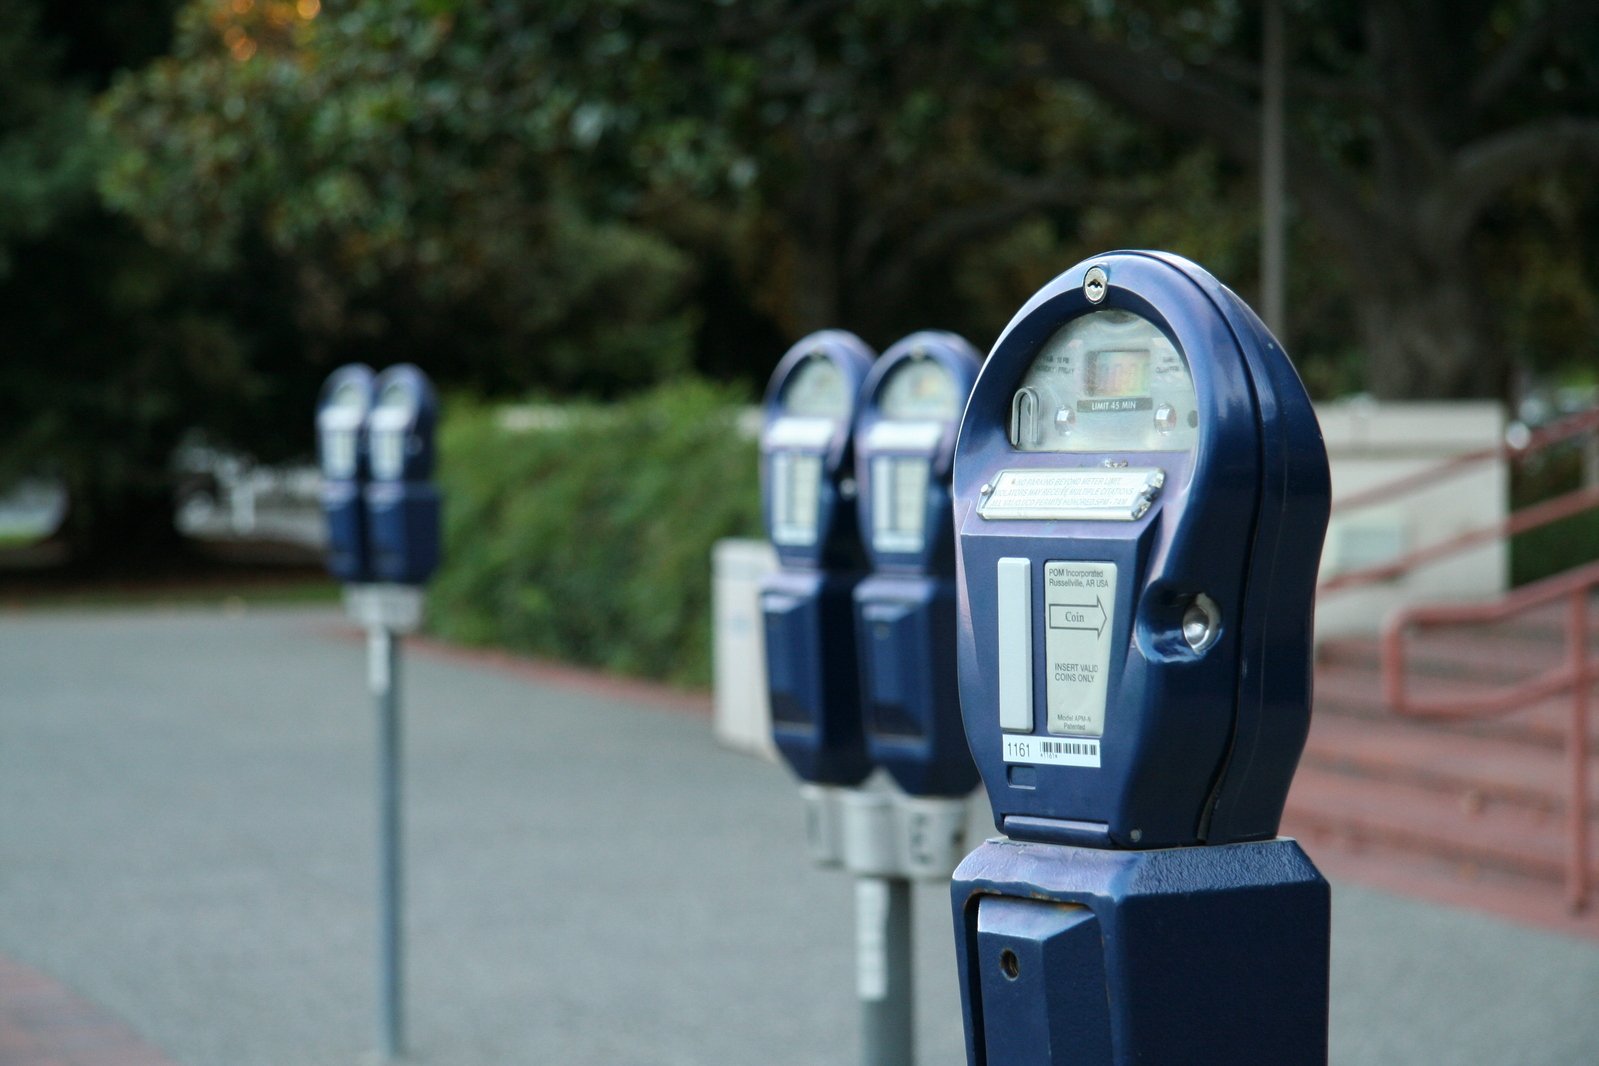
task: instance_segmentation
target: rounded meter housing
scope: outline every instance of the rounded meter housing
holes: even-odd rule
[[[861,727],[857,658],[852,620],[852,591],[863,576],[864,560],[856,522],[853,429],[862,386],[875,354],[852,333],[832,330],[807,335],[785,354],[772,375],[763,406],[763,427],[760,440],[763,514],[781,569],[762,580],[761,597],[774,742],[800,779],[817,784],[856,785],[871,772]]]
[[[961,725],[955,661],[955,560],[950,481],[959,419],[981,365],[981,355],[962,338],[950,332],[923,331],[899,340],[876,362],[865,384],[855,431],[855,459],[860,491],[858,515],[873,573],[855,589],[855,629],[861,662],[862,705],[869,755],[911,795],[963,796],[978,780]]]
[[[1171,254],[1130,251],[1088,259],[1049,283],[1020,310],[996,344],[972,393],[957,444],[954,475],[961,590],[959,666],[965,728],[1001,830],[1013,837],[1079,845],[1147,848],[1272,838],[1309,725],[1313,588],[1328,514],[1329,484],[1325,447],[1306,392],[1279,344],[1246,305],[1202,268]]]
[[[347,584],[370,581],[370,562],[367,546],[365,510],[361,490],[367,475],[365,424],[372,406],[374,373],[369,366],[351,363],[334,371],[325,382],[319,394],[316,417],[318,463],[322,477],[319,497],[327,526],[327,567],[331,575]]]
[[[440,560],[441,510],[440,493],[432,481],[435,458],[435,433],[438,411],[436,393],[426,374],[412,364],[401,364],[385,370],[374,380],[374,401],[367,423],[367,447],[370,478],[364,490],[373,579],[380,582],[416,585],[424,584],[436,569]]]

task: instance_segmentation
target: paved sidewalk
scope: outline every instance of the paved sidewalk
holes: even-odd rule
[[[373,720],[364,689],[364,652],[330,611],[188,612],[29,612],[0,615],[0,956],[0,1036],[0,1066],[155,1066],[154,1047],[179,1066],[309,1066],[363,1062],[373,1041]],[[487,1064],[840,1066],[858,1061],[849,882],[804,860],[794,787],[780,768],[716,748],[705,716],[630,686],[587,687],[559,676],[419,649],[406,660],[409,1019],[414,1062],[455,1066]],[[1599,946],[1336,883],[1332,1060],[1339,1064],[1569,1065],[1599,1061]],[[963,1060],[945,889],[928,885],[916,897],[920,1062],[953,1066]],[[59,1012],[60,1025],[22,1025],[27,989],[40,983],[96,1005]],[[115,1030],[133,1048],[124,1059],[74,1058],[74,1040]]]

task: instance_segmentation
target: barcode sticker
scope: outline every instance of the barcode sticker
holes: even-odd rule
[[[1006,734],[1003,738],[1003,760],[1008,763],[1058,765],[1097,768],[1101,765],[1100,753],[1101,743],[1095,739],[1048,738],[1029,735]]]

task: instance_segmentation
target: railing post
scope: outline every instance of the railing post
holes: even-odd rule
[[[1568,816],[1570,837],[1568,877],[1569,904],[1574,913],[1584,910],[1587,904],[1589,873],[1589,793],[1588,770],[1589,733],[1588,713],[1591,673],[1589,662],[1589,586],[1583,584],[1570,593],[1568,622],[1570,669],[1572,687],[1569,752],[1571,785]]]

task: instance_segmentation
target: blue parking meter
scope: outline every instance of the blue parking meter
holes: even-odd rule
[[[760,591],[774,742],[795,773],[806,782],[822,785],[855,785],[871,772],[861,728],[857,657],[852,620],[852,592],[863,576],[864,558],[857,529],[852,435],[859,395],[874,353],[852,333],[824,330],[805,337],[785,354],[771,377],[763,407],[763,428],[760,441],[765,524],[781,568],[763,580]]]
[[[359,583],[371,579],[362,488],[367,475],[365,424],[372,404],[374,374],[370,367],[355,363],[337,368],[327,379],[320,392],[316,416],[318,462],[322,476],[320,498],[328,533],[327,567],[332,576],[345,583]]]
[[[1117,252],[1085,261],[1054,280],[1023,306],[997,342],[971,394],[955,452],[954,489],[960,584],[959,672],[965,729],[1004,840],[984,844],[957,869],[953,889],[970,1062],[1026,1066],[1072,1063],[1326,1061],[1328,886],[1293,841],[1273,838],[1309,725],[1312,602],[1330,492],[1325,449],[1307,394],[1279,345],[1245,303],[1198,266],[1167,253]]]
[[[982,359],[966,341],[953,333],[929,331],[908,336],[885,351],[866,380],[855,432],[855,460],[860,486],[859,519],[872,572],[854,591],[856,632],[861,662],[862,706],[868,753],[909,795],[964,796],[979,780],[962,731],[955,663],[956,590],[950,479],[959,419]]]
[[[974,393],[956,450],[955,484],[962,587],[961,680],[967,732],[1001,830],[1014,837],[1095,846],[1146,848],[1272,838],[1309,724],[1311,602],[1330,495],[1325,448],[1307,395],[1281,349],[1248,307],[1201,268],[1173,256],[1119,252],[1062,276],[1028,302],[998,341]]]
[[[373,406],[366,422],[369,477],[364,493],[372,581],[408,585],[422,585],[438,566],[440,554],[440,493],[432,481],[437,400],[429,378],[415,366],[406,364],[388,368],[373,381]]]

